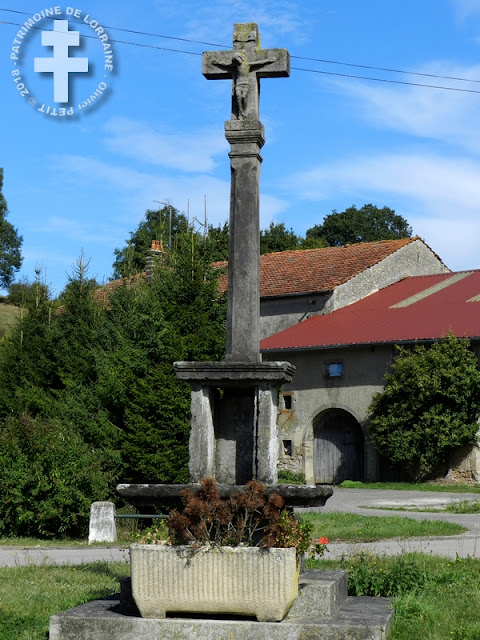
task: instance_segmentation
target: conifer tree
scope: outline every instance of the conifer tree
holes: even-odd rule
[[[40,281],[40,271],[37,269],[35,282],[30,288],[21,309],[19,318],[11,333],[3,338],[0,350],[0,385],[2,389],[0,396],[0,418],[12,415],[19,415],[23,412],[28,412],[34,415],[51,412],[54,399],[53,392],[60,386],[56,373],[54,353],[53,324],[55,319],[52,302],[49,298],[48,290]]]
[[[124,480],[143,482],[183,482],[187,480],[190,392],[190,387],[176,379],[172,362],[180,360],[215,360],[224,356],[226,301],[218,296],[217,273],[210,267],[203,251],[201,239],[193,232],[177,235],[176,249],[163,255],[156,267],[151,285],[140,279],[119,286],[111,296],[107,313],[108,325],[105,351],[99,377],[99,393],[114,422],[122,431],[122,454],[126,467]]]

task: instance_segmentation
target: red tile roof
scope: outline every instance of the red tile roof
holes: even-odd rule
[[[480,270],[475,271],[410,277],[387,287],[355,303],[337,310],[328,315],[317,315],[263,340],[261,346],[262,351],[322,348],[364,344],[395,343],[409,341],[436,340],[450,332],[459,337],[480,339]]]
[[[261,298],[317,293],[330,291],[389,256],[403,247],[419,239],[415,237],[405,239],[353,244],[347,246],[305,250],[294,250],[260,255],[260,294]],[[220,288],[222,292],[227,289],[227,273],[221,275]],[[224,267],[229,264],[225,262],[218,262],[215,266]]]

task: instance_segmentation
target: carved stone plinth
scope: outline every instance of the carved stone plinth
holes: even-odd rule
[[[182,508],[181,493],[186,487],[195,493],[200,487],[200,483],[190,483],[188,484],[117,484],[117,492],[128,502],[143,509],[146,507],[159,506],[167,508]],[[328,485],[291,485],[282,484],[266,486],[266,495],[277,493],[283,497],[287,506],[307,508],[324,506],[325,502],[333,494],[333,488]],[[219,484],[218,488],[221,498],[228,498],[233,495],[243,493],[245,486]]]
[[[202,477],[213,477],[221,484],[244,484],[253,478],[268,485],[277,483],[278,438],[277,433],[278,387],[292,379],[295,367],[286,362],[247,363],[246,362],[178,362],[174,364],[178,379],[189,382],[192,386],[191,401],[191,428],[189,450],[189,476],[191,482],[199,482]]]

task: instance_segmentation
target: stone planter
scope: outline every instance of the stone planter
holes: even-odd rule
[[[181,612],[254,616],[260,621],[281,621],[285,616],[298,594],[299,568],[295,548],[223,547],[205,547],[195,550],[188,546],[147,545],[134,544],[130,546],[131,561],[132,595],[143,618],[164,618],[167,612]]]

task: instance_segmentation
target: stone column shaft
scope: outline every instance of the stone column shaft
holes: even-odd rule
[[[269,384],[260,384],[256,390],[257,409],[256,422],[256,441],[254,467],[254,476],[262,483],[268,485],[277,484],[278,480],[277,462],[278,458],[278,432],[277,423],[278,401],[278,389]]]
[[[211,387],[199,385],[192,385],[191,400],[191,428],[189,446],[189,472],[190,482],[199,482],[202,477],[215,477],[215,438],[212,408],[212,395],[213,391]]]
[[[259,322],[260,310],[259,265],[260,245],[259,232],[259,187],[261,159],[260,150],[264,143],[264,127],[258,120],[230,120],[225,123],[225,135],[230,144],[231,178],[230,220],[228,287],[227,335],[226,354],[226,361],[255,363],[261,361],[259,349]]]

